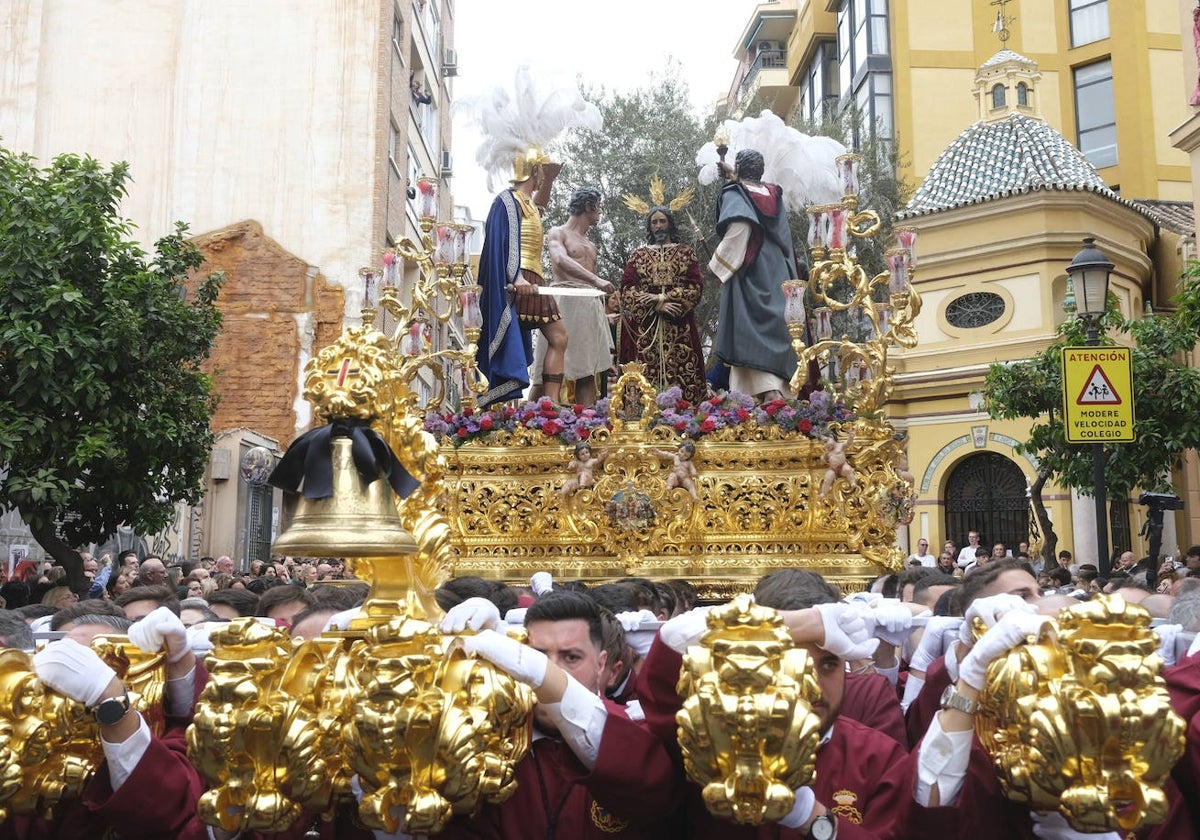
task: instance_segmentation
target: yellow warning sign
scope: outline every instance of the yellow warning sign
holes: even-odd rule
[[[1069,347],[1063,349],[1063,395],[1066,438],[1069,443],[1135,442],[1131,351],[1127,348],[1113,347]]]

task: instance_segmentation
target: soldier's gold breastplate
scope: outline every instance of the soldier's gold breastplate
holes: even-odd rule
[[[543,278],[542,253],[544,234],[540,214],[532,199],[519,191],[515,191],[514,195],[521,209],[520,242],[520,269],[534,273],[539,278]]]

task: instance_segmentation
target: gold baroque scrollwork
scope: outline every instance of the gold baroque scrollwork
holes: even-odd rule
[[[1055,622],[990,665],[975,729],[993,761],[1007,796],[1037,811],[1060,811],[1074,828],[1082,832],[1127,831],[1162,822],[1168,808],[1162,787],[1183,750],[1185,723],[1173,710],[1161,675],[1162,661],[1155,652],[1158,643],[1149,626],[1150,616],[1145,609],[1113,594],[1062,611]]]
[[[730,603],[708,613],[709,631],[685,655],[678,692],[686,698],[677,718],[686,774],[701,787],[705,806],[715,815],[748,825],[777,821],[789,812],[794,802],[794,790],[812,780],[821,724],[811,707],[821,694],[808,652],[794,647],[776,611],[755,605],[749,595],[739,595]]]

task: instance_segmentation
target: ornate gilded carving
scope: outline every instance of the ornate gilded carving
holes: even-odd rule
[[[1162,822],[1168,809],[1162,787],[1183,750],[1185,723],[1172,709],[1161,675],[1162,661],[1155,653],[1158,643],[1149,627],[1149,612],[1115,595],[1099,598],[1062,611],[1056,621],[991,665],[977,720],[977,733],[991,755],[1006,795],[1038,811],[1060,811],[1074,828],[1083,832],[1128,831]]]
[[[709,631],[685,654],[678,692],[687,699],[677,716],[680,743],[688,776],[701,787],[705,805],[715,815],[752,825],[779,820],[792,809],[795,789],[810,782],[815,771],[815,758],[820,736],[820,720],[811,707],[821,694],[807,651],[795,648],[776,611],[755,605],[749,595],[740,595],[731,603],[709,612]]]
[[[34,672],[32,658],[21,650],[0,649],[0,822],[10,814],[49,815],[59,802],[78,798],[103,756],[97,722],[82,704],[44,689]],[[163,718],[159,701],[164,686],[162,654],[144,654],[122,636],[97,637],[92,646],[126,684],[134,707],[141,712],[155,732],[162,733]]]
[[[402,616],[375,627],[349,650],[350,668],[360,688],[346,734],[349,763],[359,776],[364,793],[358,812],[366,825],[393,833],[400,827],[400,806],[405,806],[403,829],[409,833],[438,832],[455,813],[471,813],[485,801],[500,802],[512,794],[515,765],[528,751],[528,716],[533,700],[529,689],[479,660],[467,659],[460,653],[448,656],[439,633],[427,623]]]

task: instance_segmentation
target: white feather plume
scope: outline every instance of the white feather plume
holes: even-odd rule
[[[488,189],[494,189],[495,179],[505,179],[511,174],[514,158],[532,147],[543,149],[568,129],[580,127],[594,132],[602,129],[603,119],[597,107],[584,99],[576,87],[550,87],[535,77],[527,65],[517,69],[511,89],[499,85],[488,95],[460,101],[455,107],[467,111],[485,138],[476,153],[476,160],[488,173]]]
[[[764,110],[760,116],[725,121],[723,126],[729,139],[729,149],[725,160],[732,165],[738,151],[744,149],[755,149],[763,155],[765,167],[763,180],[781,185],[787,207],[794,212],[803,212],[807,206],[840,202],[843,190],[835,165],[835,158],[847,152],[845,146],[832,138],[807,135],[787,125],[771,110]],[[709,141],[697,153],[695,161],[699,167],[698,178],[701,184],[710,184],[719,178],[718,163],[719,157],[714,143]]]

